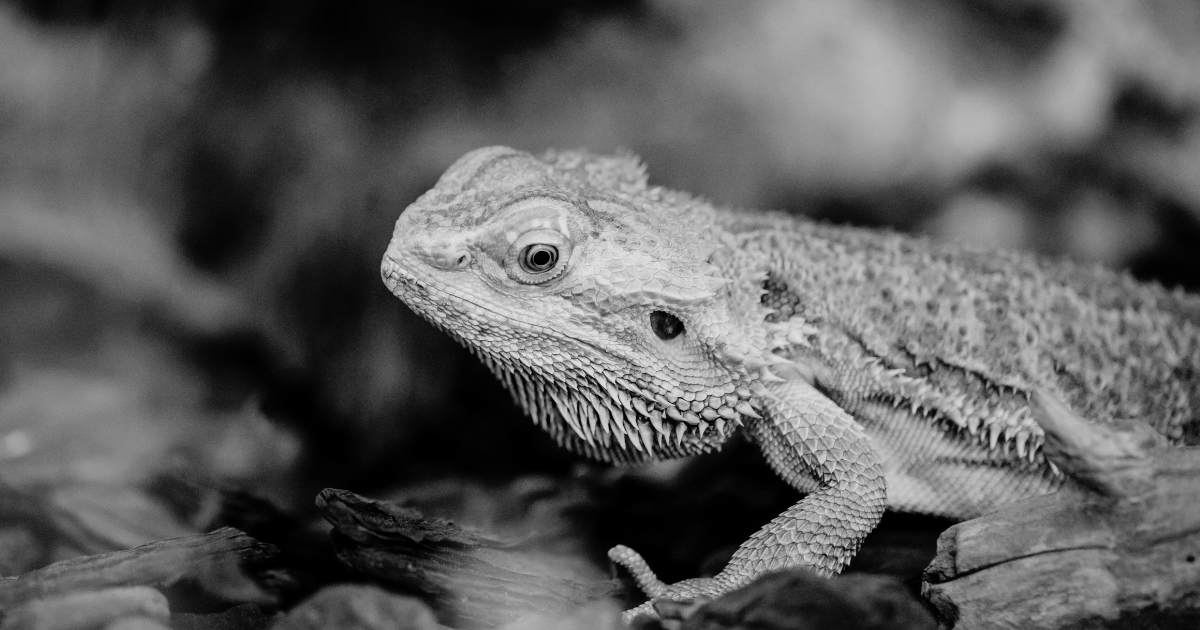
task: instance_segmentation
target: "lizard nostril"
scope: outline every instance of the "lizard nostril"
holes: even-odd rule
[[[424,258],[434,267],[445,270],[459,270],[467,267],[472,262],[472,257],[469,251],[456,248],[448,249],[437,250],[426,252]]]
[[[449,271],[466,268],[470,263],[470,252],[460,250],[452,251],[440,252],[431,257],[431,261],[437,268]]]

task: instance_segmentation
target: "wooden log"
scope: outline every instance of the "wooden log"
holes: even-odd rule
[[[534,613],[559,613],[620,592],[620,583],[611,579],[597,579],[593,569],[576,559],[540,550],[536,540],[511,541],[467,531],[446,520],[424,517],[418,510],[368,499],[344,490],[325,489],[317,497],[318,508],[335,529],[332,537],[337,555],[344,563],[384,584],[421,595],[434,607],[441,623],[458,628],[492,628]]]
[[[277,553],[273,546],[259,542],[234,528],[223,528],[208,534],[161,540],[127,550],[69,559],[14,577],[0,579],[0,610],[7,610],[22,602],[59,596],[71,593],[134,585],[159,586],[170,585],[182,579],[201,577],[215,566],[228,561],[243,563],[265,562]]]
[[[1058,493],[1012,504],[990,514],[952,526],[939,537],[937,557],[925,571],[922,591],[933,606],[943,629],[1038,628],[1200,627],[1200,448],[1172,448],[1146,425],[1116,429],[1086,422],[1052,397],[1039,392],[1032,399],[1036,418],[1046,433],[1046,456],[1065,473],[1069,481]]]

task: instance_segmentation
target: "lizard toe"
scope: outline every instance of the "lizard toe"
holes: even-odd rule
[[[608,555],[612,561],[628,570],[643,592],[649,597],[648,601],[623,613],[623,620],[628,624],[640,617],[681,619],[687,617],[702,604],[721,595],[730,590],[728,586],[712,578],[698,578],[686,580],[669,585],[659,580],[643,558],[635,551],[623,545],[618,545],[609,550]]]

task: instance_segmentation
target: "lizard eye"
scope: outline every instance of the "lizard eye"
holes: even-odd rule
[[[547,229],[539,229],[527,232],[516,239],[511,245],[505,264],[506,271],[511,278],[524,284],[543,284],[560,276],[565,270],[571,250],[571,244],[564,235],[556,231]]]
[[[660,339],[665,340],[671,340],[678,336],[684,332],[684,326],[681,320],[671,314],[657,310],[650,313],[651,328]]]
[[[543,273],[553,268],[558,258],[558,249],[552,245],[539,243],[527,246],[522,251],[519,259],[522,268],[527,272],[533,274]]]

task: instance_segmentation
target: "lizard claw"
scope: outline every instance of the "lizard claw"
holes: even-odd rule
[[[612,561],[628,570],[640,588],[650,599],[644,603],[623,613],[623,620],[627,625],[640,616],[660,617],[659,610],[655,605],[664,602],[681,602],[686,605],[676,607],[669,616],[683,618],[687,617],[700,605],[730,590],[713,578],[695,578],[669,585],[661,581],[637,552],[623,545],[618,545],[609,550],[608,556]]]

